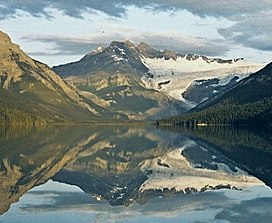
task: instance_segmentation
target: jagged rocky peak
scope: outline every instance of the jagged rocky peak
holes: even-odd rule
[[[131,48],[135,48],[134,42],[133,44],[130,40],[125,40],[124,45],[127,47]]]
[[[102,53],[104,50],[111,49],[113,48],[115,53],[121,53],[125,51],[131,50],[132,49],[136,49],[135,45],[130,41],[128,40],[124,40],[126,41],[112,41],[109,45],[108,47],[107,47],[103,45],[98,46],[95,50],[94,50],[88,55],[94,55],[100,53]]]
[[[154,49],[146,43],[145,42],[141,42],[137,47],[138,52],[142,55],[141,56],[148,58],[160,58],[162,57],[161,53],[157,50]]]
[[[243,58],[237,58],[232,60],[234,61],[232,62],[237,62],[242,61],[245,59]]]
[[[20,49],[19,45],[12,43],[11,38],[5,33],[1,31],[0,32],[0,55],[4,56],[5,57],[12,51],[20,51]]]
[[[108,54],[112,54],[112,57],[115,57],[116,55],[120,57],[125,57],[122,59],[128,59],[127,57],[128,55],[136,57],[139,59],[138,50],[135,45],[131,41],[127,40],[123,41],[112,41],[109,46],[104,50],[106,50]]]
[[[169,60],[172,59],[176,61],[178,56],[179,56],[177,53],[171,50],[164,50],[163,53],[165,60]]]
[[[151,46],[144,42],[141,42],[137,47],[137,48],[140,52],[151,51],[149,50],[154,50]]]
[[[185,58],[189,61],[193,61],[198,59],[201,58],[202,58],[202,59],[207,61],[208,59],[208,58],[204,56],[200,56],[196,54],[186,54]]]
[[[5,33],[1,31],[0,32],[0,40],[1,44],[4,43],[11,43],[11,40],[9,36]]]
[[[125,48],[130,48],[134,49],[135,47],[134,43],[130,42],[132,41],[126,40],[125,41],[121,42],[123,41],[113,41],[110,43],[110,47],[117,47],[123,49],[121,48],[127,47]]]
[[[91,55],[103,52],[103,51],[106,47],[102,45],[100,46],[99,46],[94,50],[90,53]]]
[[[186,54],[186,59],[189,60],[196,60],[201,58],[203,60],[207,63],[213,63],[215,62],[219,64],[231,64],[240,62],[244,61],[244,58],[227,59],[215,58],[209,58],[205,56],[201,56],[193,54],[188,54],[187,56]]]

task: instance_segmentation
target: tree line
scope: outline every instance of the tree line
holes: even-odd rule
[[[201,111],[193,113],[188,113],[184,115],[176,116],[160,120],[155,123],[158,125],[183,125],[187,126],[202,125],[245,125],[249,124],[264,125],[272,125],[272,98],[269,97],[262,100],[253,103],[243,104],[220,104],[213,106]]]

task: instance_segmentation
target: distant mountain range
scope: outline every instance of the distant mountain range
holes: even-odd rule
[[[226,60],[191,54],[184,55],[170,50],[159,51],[154,49],[144,42],[136,45],[129,41],[121,42],[114,41],[107,47],[100,47],[85,56],[79,61],[50,68],[44,64],[32,59],[20,49],[18,45],[12,43],[9,37],[4,33],[0,31],[0,122],[22,122],[37,123],[70,122],[85,122],[101,120],[154,120],[182,114],[199,104],[206,100],[227,92],[239,83],[244,78],[262,68],[263,64],[249,63],[242,58]]]
[[[121,42],[114,41],[107,47],[100,47],[85,56],[80,61],[54,67],[53,70],[65,79],[68,83],[81,90],[81,94],[87,97],[95,95],[105,103],[105,107],[112,111],[124,113],[131,119],[156,119],[173,115],[181,114],[203,101],[229,88],[245,77],[263,67],[263,64],[255,64],[244,61],[242,58],[230,60],[225,60],[217,58],[210,58],[193,54],[183,55],[173,51],[167,50],[162,51],[156,50],[145,43],[141,43],[137,46],[129,41]]]

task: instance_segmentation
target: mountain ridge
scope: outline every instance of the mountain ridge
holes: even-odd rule
[[[120,87],[125,89],[130,88],[129,95],[141,94],[142,97],[151,99],[150,91],[164,98],[163,101],[169,100],[166,106],[169,112],[169,103],[175,104],[173,112],[168,115],[177,115],[185,112],[210,97],[225,90],[245,77],[259,69],[264,64],[254,64],[246,61],[242,58],[224,60],[219,58],[210,58],[203,56],[192,54],[183,55],[171,50],[156,50],[146,43],[142,42],[136,45],[129,41],[120,42],[118,41],[112,41],[108,47],[103,46],[86,55],[78,61],[51,68],[69,83],[82,91],[84,95],[91,94],[97,94],[102,100],[108,104],[107,108],[123,112],[130,117],[139,118],[143,113],[145,118],[150,117],[154,119],[159,118],[157,111],[151,115],[147,114],[148,108],[154,107],[153,99],[145,104],[148,105],[137,114],[136,110],[131,113],[127,104],[122,105],[122,101],[126,99],[120,91]],[[196,87],[199,79],[205,80],[205,83]],[[113,96],[117,94],[121,95],[123,99]],[[163,110],[162,106],[159,106],[158,110]],[[213,79],[216,79],[217,83],[215,85]],[[139,101],[134,103],[141,103],[142,99]],[[165,103],[156,103],[163,105]],[[203,90],[206,94],[202,94]]]
[[[241,58],[230,60],[225,60],[218,58],[210,58],[193,54],[184,55],[170,50],[157,50],[143,42],[137,45],[128,40],[124,42],[112,41],[108,47],[99,47],[94,51],[84,56],[81,60],[49,69],[47,65],[33,59],[23,52],[18,45],[12,43],[9,36],[1,31],[0,36],[0,83],[1,91],[7,98],[11,98],[18,103],[8,103],[2,96],[1,121],[14,119],[19,120],[19,116],[26,120],[44,119],[48,122],[87,122],[104,119],[123,120],[154,120],[184,113],[194,106],[215,95],[224,92],[263,65],[248,63]],[[12,106],[15,112],[11,112]]]

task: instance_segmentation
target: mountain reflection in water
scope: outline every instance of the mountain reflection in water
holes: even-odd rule
[[[246,188],[267,185],[272,187],[272,137],[269,129],[255,129],[222,127],[176,128],[157,128],[153,126],[53,126],[41,128],[21,128],[9,126],[0,128],[0,214],[7,212],[11,204],[16,202],[33,187],[46,183],[50,179],[56,182],[77,186],[86,193],[92,195],[98,200],[106,200],[111,206],[128,206],[134,203],[145,204],[162,197],[182,196],[184,201],[186,194],[196,194],[193,196],[212,196],[209,191],[222,189],[241,190],[248,190]],[[178,202],[173,198],[169,198],[169,202]],[[87,198],[86,202],[93,203]],[[166,198],[163,204],[168,203]]]

